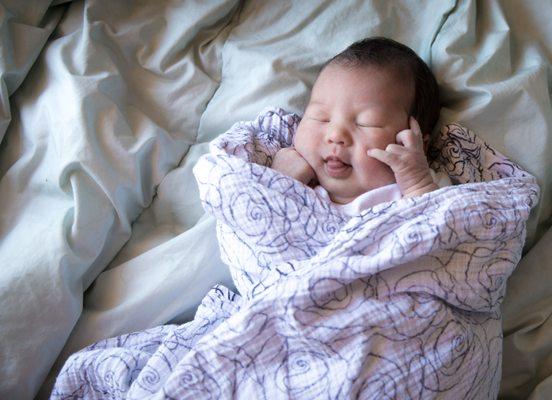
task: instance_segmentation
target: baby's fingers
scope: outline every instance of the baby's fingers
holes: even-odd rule
[[[397,163],[398,159],[398,155],[385,150],[374,148],[372,149],[367,150],[367,155],[376,159],[381,162],[382,162],[391,167]]]
[[[412,116],[410,116],[409,121],[410,128],[417,136],[421,137],[422,135],[421,128],[417,120]]]
[[[399,132],[396,136],[396,143],[404,145],[404,147],[414,149],[423,149],[423,140],[421,130],[419,125],[415,118],[410,117],[410,129],[406,129]]]
[[[410,129],[405,130],[401,131],[397,134],[395,139],[396,143],[405,147],[405,148],[417,150],[423,148],[423,142],[422,137],[417,135]]]

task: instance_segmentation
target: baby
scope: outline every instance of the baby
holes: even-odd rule
[[[330,200],[338,205],[348,204],[379,187],[379,202],[420,195],[434,190],[440,187],[435,183],[426,158],[430,135],[438,118],[440,109],[437,83],[430,69],[415,52],[406,46],[387,38],[375,37],[356,42],[326,63],[315,83],[307,108],[295,134],[293,146],[281,149],[274,157],[271,167],[304,183],[326,192]]]

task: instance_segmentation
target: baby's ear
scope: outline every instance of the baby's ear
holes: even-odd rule
[[[429,148],[430,140],[430,135],[428,134],[422,134],[423,144],[424,154],[428,155],[427,154]]]

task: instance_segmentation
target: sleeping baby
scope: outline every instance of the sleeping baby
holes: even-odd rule
[[[253,121],[239,123],[210,143],[209,152],[201,157],[194,168],[203,208],[216,219],[221,259],[227,264],[239,294],[219,284],[207,292],[192,321],[181,325],[166,325],[98,342],[71,356],[58,377],[52,398],[162,398],[195,399],[352,398],[433,399],[496,398],[499,390],[502,337],[500,311],[506,280],[521,256],[526,221],[539,196],[535,179],[466,129],[456,124],[447,125],[434,143],[436,170],[449,173],[457,185],[441,184],[424,156],[439,112],[437,85],[429,69],[409,48],[387,39],[375,38],[357,42],[329,62],[318,77],[303,119],[279,109],[264,112]]]
[[[376,37],[356,42],[328,62],[318,77],[312,91],[310,101],[295,134],[293,146],[281,149],[273,158],[272,168],[311,186],[318,184],[316,191],[333,202],[347,214],[352,214],[377,203],[424,194],[449,183],[446,175],[439,177],[429,168],[425,155],[431,133],[439,115],[439,100],[437,83],[431,71],[420,57],[410,48],[391,39]]]

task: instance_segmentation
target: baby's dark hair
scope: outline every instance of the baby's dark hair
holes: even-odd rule
[[[370,37],[354,43],[328,61],[325,66],[332,64],[353,67],[371,66],[396,68],[400,73],[404,71],[409,74],[415,86],[415,93],[411,113],[419,123],[423,134],[431,134],[439,117],[440,109],[439,92],[436,80],[430,69],[422,59],[411,49],[407,46],[388,38],[382,37]]]

